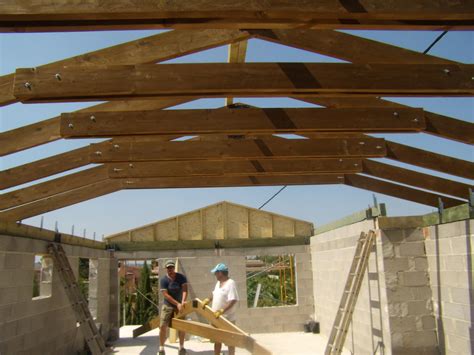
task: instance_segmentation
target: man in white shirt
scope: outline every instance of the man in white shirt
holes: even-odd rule
[[[225,264],[221,263],[214,267],[211,271],[215,275],[217,282],[210,298],[204,300],[204,304],[208,304],[212,299],[212,305],[211,307],[214,312],[214,315],[218,318],[222,315],[231,322],[235,323],[236,317],[236,308],[239,298],[235,281],[228,277],[229,272],[228,268]],[[221,355],[222,344],[220,343],[214,343],[214,355]],[[228,355],[235,355],[235,347],[228,346]]]

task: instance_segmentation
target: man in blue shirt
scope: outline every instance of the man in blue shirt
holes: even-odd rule
[[[182,274],[175,272],[175,262],[172,260],[167,260],[165,264],[166,270],[166,274],[160,280],[160,290],[164,296],[164,300],[160,317],[160,344],[159,355],[165,355],[164,345],[167,337],[167,331],[171,321],[175,313],[180,312],[186,300],[188,291],[187,286],[187,278]],[[179,355],[186,355],[186,351],[184,348],[185,332],[178,332],[180,348],[179,351]]]

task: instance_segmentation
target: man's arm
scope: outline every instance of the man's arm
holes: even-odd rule
[[[184,304],[186,301],[188,293],[188,287],[187,283],[184,283],[182,286],[182,302],[180,303]]]
[[[178,307],[179,309],[180,303],[174,299],[171,295],[169,295],[168,291],[166,289],[162,289],[164,290],[161,290],[164,297],[172,304]]]

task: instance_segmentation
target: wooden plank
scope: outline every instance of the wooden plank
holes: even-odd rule
[[[91,113],[65,113],[61,115],[61,136],[67,138],[102,137],[110,137],[124,135],[157,135],[162,134],[181,135],[224,134],[263,134],[286,133],[304,134],[306,132],[410,132],[419,132],[425,127],[423,110],[404,108],[395,110],[391,108],[353,108],[333,109],[307,108],[227,109],[213,110],[163,110],[120,112],[98,112],[92,113],[96,120],[90,120]]]
[[[190,54],[199,51],[246,39],[249,35],[245,31],[227,30],[211,30],[189,31],[172,31],[135,40],[116,45],[40,66],[38,68],[48,68],[52,70],[65,66],[72,67],[84,67],[98,65],[109,65],[113,64],[118,65],[155,63]],[[13,94],[14,74],[0,76],[0,106],[16,102],[18,101]]]
[[[356,3],[342,3],[336,0],[307,1],[303,0],[271,0],[263,2],[222,0],[218,2],[208,0],[143,2],[139,6],[126,0],[114,0],[114,6],[99,0],[80,2],[65,0],[46,3],[39,0],[5,0],[0,5],[0,30],[10,32],[41,31],[67,31],[125,29],[190,28],[291,28],[301,26],[364,29],[440,29],[468,29],[472,27],[474,7],[470,1],[428,0],[387,2],[374,0],[362,0]]]
[[[470,179],[474,179],[474,163],[467,161],[431,152],[401,144],[389,141],[386,140],[387,158],[401,162],[453,175]]]
[[[94,198],[118,191],[122,188],[122,181],[118,180],[105,180],[96,183],[75,189],[27,204],[4,211],[0,212],[0,219],[4,220],[15,221],[21,220],[48,212]]]
[[[21,223],[15,223],[15,222],[0,220],[0,234],[46,241],[51,242],[56,242],[60,241],[60,243],[65,244],[79,246],[101,250],[105,250],[106,246],[106,243],[89,239],[58,232]]]
[[[228,63],[244,63],[246,55],[248,42],[246,39],[245,41],[241,41],[236,43],[233,43],[228,46]],[[228,97],[227,99],[226,97],[226,106],[233,104],[233,99],[232,97]]]
[[[269,186],[292,185],[310,185],[333,184],[343,183],[344,179],[344,174],[319,174],[311,175],[292,175],[270,176],[257,176],[219,177],[211,176],[199,177],[183,177],[161,178],[134,178],[124,179],[124,188],[129,189],[169,188],[227,187],[252,186]]]
[[[118,141],[114,140],[90,145],[90,155],[92,163],[115,162],[145,161],[186,160],[202,160],[211,159],[215,160],[250,159],[260,159],[317,158],[381,157],[385,156],[384,140],[376,138],[323,138],[316,140],[304,139],[286,140],[273,138],[249,140],[207,141],[184,141],[164,142],[152,138],[142,141],[138,139],[134,141],[126,140]]]
[[[59,116],[53,118],[29,125],[24,126],[8,131],[0,133],[0,156],[2,156],[13,153],[61,139],[60,130],[61,120]],[[141,100],[108,102],[83,109],[74,112],[82,113],[89,120],[95,119],[94,114],[101,112],[108,112],[119,111],[123,113],[130,111],[143,110],[141,111],[162,109],[181,104],[188,101],[187,99],[165,98],[157,98],[153,100]]]
[[[110,246],[115,248],[119,251],[165,251],[170,250],[201,249],[230,248],[274,247],[301,245],[305,245],[309,244],[309,237],[285,237],[283,238],[270,238],[248,239],[201,240],[185,240],[171,241],[167,240],[152,242],[138,242],[134,241],[130,242],[115,242],[112,240],[109,241]]]
[[[179,331],[181,331],[208,339],[215,342],[219,342],[223,343],[227,345],[241,348],[245,348],[249,347],[249,337],[245,335],[229,331],[215,328],[209,325],[197,322],[184,320],[173,318],[171,322],[171,327]]]
[[[341,95],[370,96],[375,95],[408,96],[470,96],[474,94],[474,65],[464,64],[378,64],[368,65],[337,63],[234,63],[201,63],[199,64],[166,64],[156,65],[75,67],[30,69],[17,69],[15,77],[14,94],[20,100],[26,102],[89,101],[131,98],[160,97],[195,97],[270,96],[326,95],[333,96]]]
[[[461,199],[468,200],[469,196],[469,190],[473,186],[466,184],[430,175],[402,168],[366,159],[363,162],[363,173],[376,177],[428,190],[457,197]]]
[[[345,33],[332,30],[298,29],[276,29],[272,30],[267,29],[263,30],[249,30],[250,34],[260,39],[301,49],[333,57],[355,63],[363,64],[367,63],[406,64],[443,64],[455,63],[454,61],[425,54],[411,50]]]
[[[0,189],[4,189],[53,175],[73,169],[87,165],[90,163],[89,152],[90,147],[84,147],[53,156],[15,167],[6,170],[0,171]]]
[[[98,166],[75,173],[17,190],[2,194],[0,197],[0,210],[14,207],[45,198],[77,188],[92,184],[104,180],[108,179],[108,169],[104,166]]]
[[[412,188],[384,181],[357,174],[347,174],[345,177],[345,184],[351,186],[391,196],[410,201],[434,207],[439,207],[439,198],[441,198],[446,207],[450,207],[463,204],[466,201],[459,200],[441,195],[435,194]]]
[[[424,111],[425,121],[425,128],[423,132],[429,134],[456,141],[468,144],[474,144],[474,124],[469,122],[442,115],[434,113],[428,111]],[[295,99],[299,99],[303,101],[331,108],[364,108],[368,107],[389,108],[393,108],[397,113],[400,108],[408,108],[409,106],[404,105],[374,97],[319,97],[315,98],[309,97],[295,97]]]
[[[308,159],[294,160],[290,159],[274,160],[253,160],[231,161],[220,160],[186,161],[146,162],[118,163],[113,163],[107,164],[110,178],[138,178],[161,177],[198,176],[247,176],[251,174],[255,176],[266,176],[283,174],[324,173],[354,173],[361,172],[362,167],[361,159],[343,158],[336,159]]]

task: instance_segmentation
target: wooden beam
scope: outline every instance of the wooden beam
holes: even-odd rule
[[[40,66],[36,69],[47,69],[54,70],[65,66],[70,67],[86,67],[98,65],[123,65],[148,64],[160,62],[193,53],[199,51],[243,40],[249,37],[248,33],[243,31],[231,30],[211,30],[189,31],[172,31],[135,40],[80,55]],[[14,74],[0,76],[0,106],[16,102],[18,101],[13,94]]]
[[[357,64],[377,63],[394,64],[454,64],[454,61],[425,54],[411,50],[345,33],[332,30],[294,29],[275,29],[273,30],[265,29],[263,30],[249,30],[250,34],[255,37],[264,40],[333,57],[351,62]]]
[[[128,141],[124,139],[120,141],[113,140],[97,144],[92,144],[90,150],[90,157],[92,163],[143,161],[186,160],[202,160],[263,159],[311,158],[380,157],[385,156],[384,140],[373,138],[333,138],[314,140],[305,139],[297,140],[286,140],[274,138],[250,140],[206,141],[187,141],[161,142],[151,138],[144,141],[137,139],[133,141]]]
[[[322,63],[249,63],[239,64],[217,63],[177,64],[121,66],[98,66],[83,68],[66,67],[60,70],[56,68],[18,69],[15,76],[14,95],[23,102],[85,101],[132,98],[159,97],[195,97],[272,96],[325,95],[334,96],[341,95],[370,96],[374,95],[411,96],[470,96],[474,94],[474,65],[462,64],[451,65],[433,64],[376,64],[370,65]]]
[[[468,200],[469,198],[469,189],[473,187],[470,185],[418,172],[366,159],[363,162],[363,173],[379,178],[417,187],[428,190],[457,197],[461,199]]]
[[[442,115],[434,113],[428,111],[424,111],[425,121],[425,128],[423,132],[429,134],[467,144],[474,144],[474,124],[469,122]],[[331,108],[363,108],[367,107],[376,108],[392,108],[396,113],[400,109],[410,107],[405,105],[373,97],[343,97],[295,97],[295,99],[299,99],[303,101]]]
[[[90,120],[91,113],[66,113],[61,115],[61,136],[67,138],[102,137],[110,137],[124,135],[157,135],[161,134],[180,135],[225,134],[260,134],[291,133],[302,134],[309,132],[419,132],[425,128],[423,109],[365,108],[335,109],[303,108],[231,109],[207,110],[157,110],[149,111],[92,113],[96,120]]]
[[[248,42],[246,39],[245,41],[241,41],[236,43],[233,43],[228,46],[228,63],[244,63],[246,55]],[[227,99],[226,97],[226,106],[233,104],[233,99],[232,97],[228,97]]]
[[[474,15],[474,7],[470,1],[428,0],[387,2],[374,0],[363,0],[356,3],[342,3],[336,0],[307,1],[303,0],[289,0],[285,1],[273,0],[262,2],[222,0],[218,2],[208,0],[192,1],[179,1],[143,2],[138,6],[125,0],[116,0],[113,7],[99,0],[80,2],[61,0],[45,4],[39,0],[5,0],[0,5],[0,30],[10,32],[41,31],[69,31],[135,29],[180,28],[196,29],[203,28],[288,28],[301,27],[364,29],[472,29],[472,19]]]
[[[61,119],[59,116],[53,118],[0,133],[0,156],[18,152],[30,148],[55,141],[62,138],[60,133]],[[151,100],[117,101],[104,103],[76,111],[75,112],[80,113],[90,121],[95,118],[94,114],[105,112],[111,112],[118,111],[124,113],[130,111],[143,110],[141,111],[152,110],[156,110],[166,108],[187,102],[187,99],[165,98],[158,98]]]
[[[246,176],[250,175],[259,176],[266,176],[296,174],[335,173],[354,173],[361,172],[362,163],[360,159],[353,159],[340,158],[336,159],[314,159],[294,160],[290,159],[274,160],[251,160],[233,161],[217,160],[146,162],[116,163],[107,164],[110,178],[139,178],[162,177],[207,176]]]
[[[124,179],[124,188],[128,189],[173,188],[197,188],[238,187],[263,186],[298,185],[314,185],[337,184],[344,182],[344,174],[328,174],[300,175],[259,176],[219,176],[183,177],[161,178],[132,178]]]
[[[198,249],[235,248],[277,247],[300,245],[308,245],[310,241],[308,237],[286,237],[282,238],[268,238],[242,239],[202,240],[183,240],[171,241],[167,240],[151,241],[114,242],[113,240],[108,241],[109,245],[119,251],[157,251],[180,250],[190,249],[194,250]],[[152,329],[153,324],[142,328],[145,332]],[[137,336],[143,334],[140,329]]]
[[[0,189],[4,189],[53,175],[73,169],[87,165],[90,163],[89,152],[90,147],[85,147],[39,160],[19,166],[11,168],[6,170],[0,171]]]
[[[470,179],[474,179],[474,163],[472,162],[459,159],[431,152],[401,144],[389,141],[386,140],[387,158],[401,162],[441,172]]]
[[[439,207],[439,198],[441,198],[446,207],[451,207],[463,204],[466,201],[459,200],[441,195],[427,192],[401,185],[395,184],[385,181],[371,178],[366,176],[355,174],[347,174],[345,177],[345,184],[351,186],[391,196],[410,201],[434,207]]]
[[[118,180],[104,180],[99,182],[72,190],[30,203],[4,211],[0,212],[0,219],[4,220],[15,221],[21,220],[48,212],[84,201],[120,190],[122,187],[122,181]]]
[[[228,346],[232,346],[242,348],[248,348],[250,339],[249,336],[238,333],[225,330],[218,329],[212,326],[205,324],[197,322],[184,320],[173,318],[171,322],[171,327],[179,331],[181,331],[208,339],[214,342],[218,342],[226,344]]]
[[[6,193],[0,195],[0,210],[6,209],[21,205],[75,189],[81,187],[99,182],[100,181],[108,179],[108,169],[104,166],[98,166],[51,180],[24,188]]]

